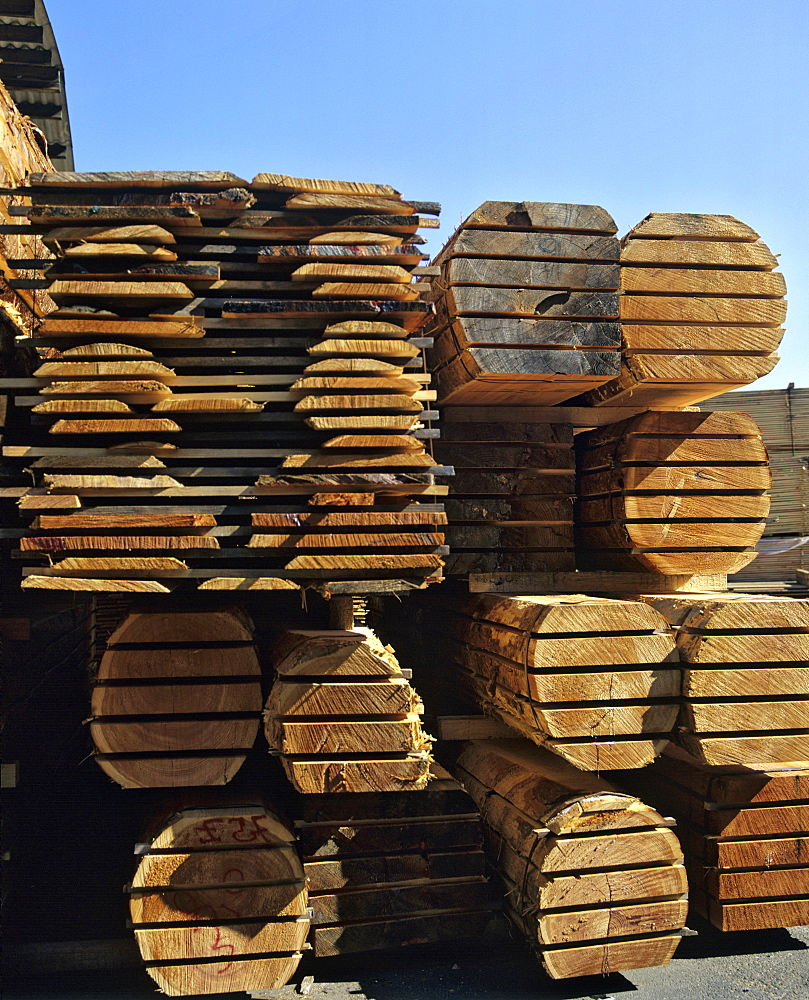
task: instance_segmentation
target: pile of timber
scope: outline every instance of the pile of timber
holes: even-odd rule
[[[478,805],[486,827],[489,859],[504,879],[506,914],[536,952],[549,976],[558,979],[667,964],[677,947],[687,911],[685,873],[679,841],[661,815],[631,795],[620,793],[599,777],[585,773],[522,740],[482,740],[463,743],[456,758],[446,765]]]
[[[770,473],[767,454],[756,423],[744,413],[702,412],[648,412],[577,436],[577,560],[580,570],[648,570],[661,574],[704,574],[736,572],[755,558],[753,547],[762,535],[769,507]]]
[[[585,394],[580,401],[592,405],[689,405],[750,383],[772,371],[779,358],[775,353],[784,332],[781,326],[786,316],[785,283],[782,274],[773,272],[779,262],[751,227],[730,216],[693,214],[651,213],[622,239],[620,255],[620,314],[622,342],[620,375]]]
[[[146,970],[166,995],[179,996],[274,989],[286,984],[299,963],[309,928],[305,878],[290,827],[262,805],[246,803],[239,806],[184,809],[171,816],[149,842],[138,846],[143,856],[129,890],[131,923]]]
[[[489,890],[484,874],[484,858],[480,817],[473,801],[443,769],[433,764],[428,790],[398,794],[313,795],[302,797],[295,811],[295,826],[307,882],[312,925],[310,940],[317,957],[474,937],[481,934],[490,916]]]
[[[443,568],[447,576],[492,572],[549,572],[575,569],[573,525],[573,495],[575,488],[575,460],[572,430],[569,425],[526,422],[452,421],[457,408],[447,410],[441,441],[436,441],[433,448],[439,461],[454,468],[455,475],[446,479],[449,491],[445,506],[448,520],[447,541],[451,550]]]
[[[434,261],[441,274],[432,278],[429,296],[437,311],[429,331],[436,340],[429,357],[442,401],[450,403],[555,404],[615,379],[620,371],[618,310],[619,250],[614,220],[600,206],[495,201],[482,204],[456,231]]]
[[[423,705],[389,647],[385,647],[369,629],[346,631],[286,631],[280,639],[273,653],[273,667],[276,677],[265,704],[265,731],[270,746],[278,753],[287,777],[301,793],[337,792],[346,793],[416,791],[424,789],[430,777],[430,739],[421,728]]]
[[[437,655],[452,684],[448,686],[475,706],[583,770],[594,771],[642,767],[664,749],[677,718],[681,677],[674,639],[662,614],[639,602],[579,596],[511,597],[488,594],[470,598],[445,596],[438,607],[424,600],[418,626],[426,648],[424,673],[431,672]]]
[[[809,534],[794,536],[783,536],[763,538],[756,544],[757,556],[753,562],[731,577],[729,581],[734,590],[745,589],[767,593],[775,589],[791,590],[795,587],[797,578],[799,588],[802,575],[809,571]]]
[[[788,765],[706,766],[673,746],[648,769],[632,775],[632,787],[657,807],[675,816],[689,879],[690,908],[723,932],[809,925],[809,861],[806,848],[809,841],[809,764],[805,761]]]
[[[777,596],[720,595],[644,597],[677,631],[677,646],[682,662],[682,689],[683,703],[675,740],[697,760],[707,765],[756,766],[809,760],[809,601]]]
[[[712,400],[711,405],[723,410],[739,410],[748,414],[756,420],[769,453],[773,482],[770,514],[764,536],[809,536],[809,388],[797,388],[791,384],[785,389],[727,393]]]
[[[711,399],[711,407],[724,410],[739,410],[752,416],[760,427],[763,439],[771,455],[776,454],[801,454],[809,449],[809,388],[799,388],[791,384],[787,388],[774,390],[758,390],[743,392],[733,392]]]
[[[433,476],[450,472],[425,452],[424,439],[436,433],[421,423],[437,415],[422,405],[434,397],[419,354],[429,339],[412,337],[430,313],[412,279],[423,259],[417,230],[439,206],[406,202],[391,187],[260,174],[250,183],[223,171],[172,173],[33,174],[26,189],[28,222],[60,259],[38,261],[46,276],[32,283],[47,288],[59,308],[47,316],[32,343],[44,356],[33,377],[2,380],[31,425],[5,444],[5,456],[18,471],[20,487],[5,490],[30,521],[19,546],[26,586],[57,589],[162,591],[183,584],[211,589],[273,589],[370,583],[383,590],[422,587],[441,575],[443,508],[415,501],[446,492]]]
[[[771,508],[765,535],[782,537],[787,536],[809,536],[809,444],[806,444],[803,455],[776,454],[769,456],[773,483],[771,494]]]
[[[262,703],[261,672],[251,625],[246,617],[232,610],[200,610],[193,612],[149,612],[129,614],[107,641],[92,694],[90,731],[96,750],[95,760],[106,773],[125,788],[219,785],[228,783],[241,766],[259,734]]]

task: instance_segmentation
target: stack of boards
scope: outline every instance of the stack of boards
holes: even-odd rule
[[[615,223],[603,209],[593,206],[534,203],[486,202],[458,228],[435,260],[441,275],[432,278],[430,297],[436,304],[435,345],[429,356],[443,404],[551,405],[569,400],[581,405],[686,406],[753,382],[774,369],[786,311],[784,278],[774,271],[778,261],[753,229],[731,216],[653,213],[633,229],[618,246]]]
[[[751,227],[728,215],[652,213],[623,238],[620,255],[620,312],[622,343],[621,373],[619,377],[589,391],[580,401],[589,405],[686,406],[748,384],[771,372],[778,360],[776,352],[784,332],[781,327],[786,315],[784,276],[773,272],[779,262]]]
[[[571,571],[575,568],[573,505],[575,486],[575,459],[572,429],[569,425],[526,422],[496,422],[488,419],[482,406],[480,421],[454,422],[449,408],[442,431],[442,441],[435,441],[434,452],[442,463],[453,466],[456,474],[447,480],[449,492],[445,506],[448,520],[447,539],[450,551],[444,566],[445,576],[464,576],[470,573]]]
[[[808,763],[707,766],[674,746],[649,769],[632,775],[632,787],[656,806],[675,817],[688,871],[691,907],[723,932],[809,925],[809,862],[806,849],[809,838],[809,767]]]
[[[240,768],[259,734],[262,703],[261,670],[250,623],[239,612],[210,610],[130,613],[106,643],[92,694],[90,730],[100,767],[124,788],[226,785]]]
[[[432,278],[430,296],[437,311],[429,331],[436,340],[429,357],[442,401],[452,403],[524,404],[528,402],[552,405],[616,379],[620,372],[620,333],[618,321],[619,242],[615,239],[616,225],[607,212],[596,206],[526,202],[486,202],[467,218],[434,261],[441,274]]]
[[[384,646],[367,628],[354,631],[286,631],[272,654],[275,679],[265,705],[265,730],[268,742],[279,755],[285,773],[297,790],[306,793],[367,793],[423,790],[430,778],[430,740],[421,725],[422,704],[390,648]]]
[[[409,589],[441,576],[443,508],[428,501],[447,490],[435,484],[435,473],[449,473],[424,450],[424,438],[436,434],[422,423],[437,416],[423,404],[434,397],[419,354],[429,339],[412,337],[430,313],[413,278],[423,259],[417,231],[440,206],[407,202],[388,185],[312,180],[260,173],[250,184],[227,172],[32,175],[25,190],[29,225],[59,257],[38,262],[47,275],[39,281],[59,307],[43,321],[34,345],[46,355],[31,379],[6,379],[1,383],[31,420],[30,429],[4,448],[26,483],[31,468],[36,486],[11,490],[31,524],[20,546],[26,586],[54,589],[164,591],[183,581],[207,589],[284,589],[307,585]]]
[[[513,597],[489,594],[471,598],[445,596],[440,607],[423,600],[417,627],[425,645],[419,656],[429,673],[437,654],[453,683],[444,686],[547,750],[584,771],[621,770],[646,766],[664,747],[677,720],[680,689],[680,671],[674,638],[661,614],[640,602],[579,596]]]
[[[643,596],[676,630],[677,647],[682,663],[682,707],[675,739],[701,764],[740,767],[752,762],[757,766],[809,760],[809,600],[761,596],[709,594],[698,596]]]
[[[485,822],[489,856],[506,885],[505,907],[508,917],[536,950],[546,971],[553,979],[611,973],[626,969],[667,964],[677,946],[687,913],[687,888],[680,844],[662,816],[631,795],[618,792],[604,780],[581,771],[523,740],[483,740],[466,742],[446,765],[478,805]]]
[[[444,770],[433,764],[428,790],[381,794],[313,795],[301,797],[296,807],[295,825],[307,881],[312,923],[310,940],[317,957],[479,936],[491,914],[485,873],[480,815],[470,798]]]
[[[768,492],[772,480],[766,449],[755,421],[741,412],[648,412],[577,435],[577,549],[579,569],[647,571],[664,575],[734,573],[755,558],[754,546],[763,533],[770,504]]]
[[[292,830],[273,813],[258,803],[237,806],[185,809],[172,815],[148,842],[138,847],[143,855],[129,890],[131,923],[146,969],[164,994],[175,996],[276,989],[286,984],[299,963],[309,929],[306,882]]]

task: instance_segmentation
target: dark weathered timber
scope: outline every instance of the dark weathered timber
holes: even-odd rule
[[[448,883],[436,882],[421,886],[402,886],[393,891],[388,887],[370,888],[363,891],[345,892],[339,894],[309,894],[309,904],[313,911],[312,921],[316,925],[394,917],[404,917],[430,910],[483,909],[487,902],[487,885],[482,879],[476,882]]]
[[[489,258],[453,257],[445,265],[442,276],[444,282],[456,284],[477,284],[489,286],[512,286],[540,288],[564,288],[569,290],[600,289],[613,290],[618,288],[619,274],[619,264],[590,264],[580,261],[571,262],[527,260],[500,260]]]
[[[426,842],[432,851],[467,846],[474,847],[480,845],[480,821],[477,814],[437,821],[421,822],[417,821],[349,826],[339,822],[332,825],[305,826],[298,829],[298,838],[301,852],[305,858],[326,857],[335,855],[356,856],[372,852],[404,851],[423,848]],[[475,813],[475,807],[470,805],[469,813]]]
[[[580,322],[568,319],[538,319],[515,317],[478,317],[468,316],[452,318],[450,325],[442,328],[437,324],[447,317],[442,303],[437,303],[438,323],[429,329],[439,337],[451,333],[460,348],[498,344],[539,346],[619,348],[621,344],[620,325],[616,322]]]
[[[444,441],[467,442],[472,447],[478,448],[485,447],[487,442],[518,442],[555,443],[571,447],[573,443],[572,428],[568,425],[540,423],[508,422],[491,423],[463,421],[442,423],[441,436]]]
[[[543,474],[541,470],[528,469],[501,471],[485,469],[456,468],[455,476],[446,480],[454,497],[470,494],[479,494],[492,495],[494,499],[503,496],[522,500],[526,497],[554,495],[571,496],[575,491],[575,475],[556,471]],[[439,476],[437,481],[444,482],[443,477]]]
[[[481,551],[450,550],[450,554],[445,559],[444,576],[463,576],[480,573],[543,573],[572,571],[575,567],[575,554],[572,547],[566,550],[559,549],[534,552],[504,550],[500,548]]]
[[[62,279],[96,281],[132,281],[142,277],[147,280],[153,277],[185,277],[212,280],[217,280],[219,276],[219,267],[214,264],[189,264],[183,263],[149,264],[122,271],[117,270],[109,271],[95,270],[91,271],[85,263],[80,264],[76,261],[67,261],[56,268],[51,268],[47,276],[49,280]],[[120,266],[116,258],[114,266]]]
[[[447,516],[453,524],[474,523],[528,521],[548,522],[564,524],[573,522],[573,500],[569,497],[522,497],[516,496],[512,499],[485,498],[487,497],[459,499],[451,492],[444,504]]]
[[[308,228],[344,230],[368,230],[372,232],[414,233],[418,229],[421,218],[415,215],[348,215],[344,212],[332,211],[323,211],[315,215],[305,215],[299,212],[293,213],[264,213],[258,212],[241,216],[232,223],[232,228],[243,229],[263,229],[269,231],[277,228],[295,230],[305,234]]]
[[[85,190],[63,189],[33,190],[30,195],[32,205],[84,206],[91,208],[102,205],[113,206],[184,206],[206,210],[231,210],[235,214],[248,209],[255,199],[246,188],[231,187],[217,192],[170,191],[166,193],[123,191],[119,189],[98,190],[90,194]]]
[[[228,171],[127,171],[123,172],[71,172],[31,173],[28,178],[28,187],[67,188],[74,187],[97,188],[111,187],[116,188],[139,188],[143,187],[166,188],[194,187],[203,190],[217,190],[236,186],[245,188],[249,187],[249,182]]]
[[[205,302],[206,305],[222,304],[224,315],[299,312],[386,312],[399,312],[428,313],[430,308],[424,303],[420,302],[379,301],[366,299],[330,301],[292,300],[228,300],[223,303]]]
[[[291,473],[259,476],[256,486],[291,485],[358,485],[373,484],[393,486],[407,484],[431,484],[434,476],[427,473],[363,473],[341,474]]]
[[[478,940],[491,916],[489,908],[477,911],[438,911],[386,921],[314,927],[311,933],[314,952],[316,958],[387,948],[395,948],[415,944],[425,944],[468,937]]]
[[[442,251],[436,260],[437,264],[450,257],[459,256],[506,258],[523,258],[543,260],[580,260],[612,264],[618,260],[620,247],[617,239],[594,235],[556,234],[545,232],[519,232],[511,231],[466,229],[459,232]]]
[[[489,314],[528,317],[568,317],[575,319],[592,317],[610,319],[618,319],[618,296],[616,292],[599,291],[595,292],[524,288],[453,285],[444,290],[444,300],[447,311],[454,315],[465,314]]]
[[[510,375],[519,376],[557,376],[574,375],[599,376],[607,378],[616,376],[620,369],[620,355],[616,352],[549,350],[535,349],[505,348],[472,348],[462,353],[470,378],[496,375],[502,379]],[[440,379],[440,368],[437,373]]]
[[[452,465],[456,467],[471,466],[479,468],[546,468],[575,470],[575,458],[572,447],[567,448],[551,447],[541,444],[529,443],[518,445],[485,442],[480,444],[456,443],[440,440],[434,443],[434,452],[436,459],[446,465]]]
[[[573,527],[572,522],[566,524],[542,527],[503,527],[487,524],[451,526],[448,531],[448,541],[453,551],[464,550],[492,550],[495,554],[505,550],[529,550],[565,549],[573,551]]]
[[[304,245],[279,245],[259,247],[256,251],[258,263],[270,263],[286,261],[295,262],[300,259],[322,259],[352,261],[366,257],[378,258],[383,257],[394,257],[396,263],[409,263],[411,257],[414,263],[423,259],[426,255],[420,252],[418,246],[411,244],[360,244],[356,245],[330,244],[306,244]]]
[[[385,886],[392,888],[391,883],[425,880],[465,878],[485,875],[484,856],[482,851],[465,850],[460,852],[430,852],[426,851],[406,854],[345,859],[339,857],[307,863],[306,872],[310,893],[328,891],[335,888]],[[466,802],[467,811],[473,804]]]

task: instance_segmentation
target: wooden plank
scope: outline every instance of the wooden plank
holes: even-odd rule
[[[476,715],[468,716],[440,716],[437,720],[436,730],[438,738],[444,740],[471,740],[512,738],[516,732],[499,720],[488,716]]]
[[[759,239],[759,235],[752,228],[729,215],[668,213],[650,213],[645,219],[631,230],[630,239],[665,239],[708,240],[754,242]]]
[[[269,191],[292,194],[303,193],[320,193],[370,195],[394,198],[399,197],[399,192],[387,184],[371,184],[362,182],[304,178],[272,173],[259,173],[253,179],[250,186],[255,191]]]
[[[757,900],[753,903],[720,903],[710,900],[710,911],[712,922],[721,929],[727,931],[743,931],[809,925],[809,899],[798,899],[794,900]]]
[[[83,173],[60,171],[50,173],[36,172],[29,174],[27,181],[29,187],[55,189],[152,188],[182,189],[192,187],[202,190],[218,190],[230,187],[249,187],[248,182],[227,171],[140,171]]]
[[[704,575],[665,575],[626,572],[590,571],[569,573],[472,574],[469,582],[470,592],[479,593],[487,592],[507,594],[532,593],[619,593],[632,594],[640,592],[651,586],[658,590],[667,590],[671,592],[702,592],[722,589],[727,578],[722,574]]]
[[[105,592],[168,593],[170,589],[157,581],[141,580],[117,580],[66,578],[47,576],[31,575],[25,577],[21,584],[22,589],[97,592]]]
[[[285,771],[298,790],[307,794],[329,792],[377,792],[381,789],[389,791],[418,791],[425,788],[429,779],[429,754],[411,754],[402,759],[324,760],[326,761],[281,759]]]

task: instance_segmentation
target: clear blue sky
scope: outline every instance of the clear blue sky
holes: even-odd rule
[[[46,0],[65,68],[77,170],[227,169],[248,178],[261,171],[392,183],[410,198],[443,202],[442,228],[428,247],[434,252],[464,216],[486,199],[599,203],[612,213],[622,234],[652,210],[733,214],[755,228],[780,260],[789,290],[789,312],[780,365],[753,387],[809,386],[809,311],[807,82],[808,0],[228,0]]]

